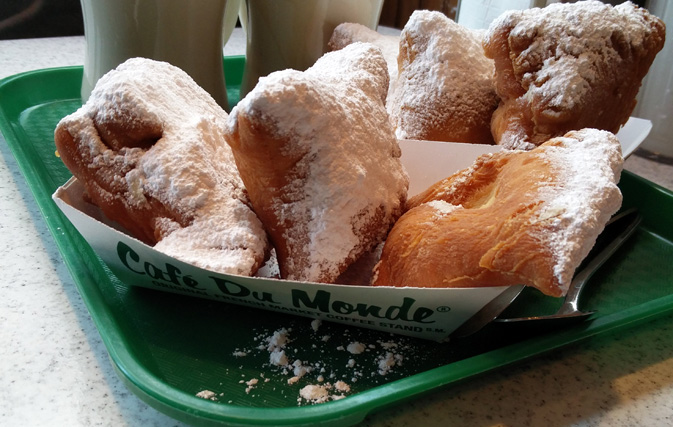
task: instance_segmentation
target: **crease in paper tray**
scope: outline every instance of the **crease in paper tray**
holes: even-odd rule
[[[54,192],[53,198],[58,206],[116,276],[127,285],[138,286],[325,320],[433,340],[442,340],[490,301],[504,291],[507,287],[457,288],[450,289],[378,287],[308,283],[214,273],[183,262],[159,252],[127,234],[119,227],[107,220],[98,208],[83,201],[83,185],[73,178]],[[414,195],[456,171],[470,166],[479,155],[500,150],[500,146],[401,140],[402,160],[410,176],[409,196]],[[630,121],[625,127],[633,130],[630,134],[638,136],[621,140],[627,155],[638,146],[649,130],[647,121]]]

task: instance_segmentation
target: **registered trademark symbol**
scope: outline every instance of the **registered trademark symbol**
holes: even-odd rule
[[[448,306],[439,306],[438,308],[437,306],[437,311],[443,313],[448,312],[452,309]]]

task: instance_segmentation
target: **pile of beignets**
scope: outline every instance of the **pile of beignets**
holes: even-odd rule
[[[564,295],[575,271],[610,218],[621,206],[621,194],[617,186],[624,161],[615,133],[631,115],[639,85],[665,40],[665,26],[659,19],[629,2],[613,7],[594,0],[504,13],[485,32],[466,29],[438,12],[414,11],[399,37],[383,36],[358,24],[342,24],[335,29],[328,52],[306,71],[282,70],[260,79],[258,85],[227,114],[187,74],[168,63],[132,58],[102,78],[83,107],[60,121],[54,133],[61,160],[86,187],[86,197],[140,240],[173,257],[213,271],[253,276],[270,257],[275,258],[281,279],[336,284],[358,260],[375,254],[376,265],[368,273],[374,286],[469,287],[526,284],[554,297]],[[402,163],[398,138],[502,145],[504,150],[477,158],[473,165],[408,198],[409,179]]]

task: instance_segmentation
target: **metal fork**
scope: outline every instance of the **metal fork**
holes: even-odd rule
[[[634,232],[642,219],[636,209],[630,209],[615,216],[611,219],[602,235],[605,239],[609,239],[613,233],[618,233],[602,247],[594,248],[590,254],[584,267],[577,273],[572,281],[562,305],[556,313],[549,315],[512,318],[496,318],[494,322],[509,324],[527,322],[534,322],[544,327],[550,327],[560,324],[573,323],[584,319],[592,315],[595,311],[583,311],[579,309],[579,299],[582,291],[592,276]]]
[[[578,322],[592,315],[594,311],[581,311],[578,305],[581,292],[591,277],[599,268],[633,233],[642,220],[636,209],[632,208],[614,216],[606,225],[605,230],[601,234],[594,247],[586,259],[584,266],[575,276],[570,286],[562,305],[556,313],[551,315],[521,317],[515,318],[498,318],[500,314],[515,301],[525,287],[521,285],[512,286],[493,300],[452,333],[450,337],[461,338],[474,334],[491,322],[503,324],[524,324],[545,327],[549,327]]]

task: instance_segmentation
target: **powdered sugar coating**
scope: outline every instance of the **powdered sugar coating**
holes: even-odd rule
[[[583,129],[558,138],[559,145],[545,147],[544,155],[553,166],[558,177],[556,186],[540,186],[540,197],[544,202],[538,216],[539,221],[552,220],[553,232],[547,233],[539,237],[547,241],[546,246],[550,248],[554,259],[554,274],[564,292],[568,289],[576,268],[589,252],[596,239],[609,219],[620,207],[622,199],[620,190],[617,186],[623,166],[620,144],[616,137],[609,132],[592,129]]]
[[[512,206],[521,209],[532,201],[536,201],[530,209],[532,213],[525,223],[517,225],[522,233],[530,234],[548,254],[556,285],[563,294],[567,291],[576,268],[587,255],[607,221],[621,207],[622,195],[617,185],[623,166],[620,143],[612,133],[594,129],[582,129],[551,140],[531,151],[507,150],[480,156],[474,164],[449,178],[447,184],[439,187],[433,194],[436,199],[424,203],[433,208],[435,218],[449,217],[456,211],[466,209],[458,202],[450,203],[444,200],[459,200],[464,197],[466,187],[472,185],[485,168],[495,162],[506,162],[517,156],[527,156],[529,162],[537,162],[549,171],[538,168],[528,178],[531,182],[525,186],[503,190],[503,183],[495,183],[496,190],[489,191],[494,195],[486,204],[511,204],[510,200],[517,200]],[[483,209],[482,204],[467,209]],[[512,212],[499,212],[506,218]],[[504,218],[493,218],[493,225]],[[500,176],[495,180],[505,180]],[[523,258],[528,254],[519,254]],[[412,198],[411,205],[416,203]]]
[[[617,185],[623,165],[620,141],[610,132],[593,129],[582,129],[552,139],[530,151],[505,149],[477,158],[472,166],[437,182],[408,201],[407,210],[387,236],[372,282],[374,286],[458,287],[523,285],[533,286],[548,295],[557,297],[566,294],[575,270],[586,256],[610,217],[621,205],[622,196]]]
[[[396,137],[403,139],[426,139],[441,140],[428,135],[429,133],[443,131],[442,127],[471,128],[482,128],[489,139],[490,115],[497,105],[493,79],[494,68],[493,61],[485,57],[481,43],[483,31],[469,29],[461,26],[439,12],[418,10],[413,13],[404,28],[400,37],[399,77],[393,82],[387,108],[396,129]],[[485,142],[465,139],[463,135],[449,140],[463,142]],[[447,134],[458,133],[447,129]]]
[[[448,215],[455,210],[462,207],[459,205],[453,205],[442,200],[434,200],[426,203],[437,211],[438,216]]]
[[[384,35],[377,32],[364,25],[356,23],[341,23],[335,29],[329,43],[330,49],[335,50],[340,49],[355,42],[364,42],[373,44],[380,49],[387,65],[390,81],[389,90],[397,79],[398,71],[399,36],[391,35]]]
[[[237,171],[231,150],[224,140],[222,131],[228,114],[183,71],[167,63],[134,57],[100,79],[86,104],[78,111],[61,121],[75,138],[86,144],[92,167],[104,166],[111,173],[108,179],[119,181],[120,193],[108,193],[109,199],[119,199],[131,206],[148,207],[151,199],[158,200],[174,217],[158,216],[154,221],[163,238],[154,246],[158,251],[203,268],[218,272],[251,275],[264,258],[268,244],[263,226],[249,206],[246,193]],[[125,141],[104,141],[99,133],[104,126],[119,126],[126,130],[118,133],[120,139],[144,129],[152,129],[158,140],[138,147],[124,147]],[[185,220],[181,225],[175,217]]]
[[[555,109],[568,110],[591,89],[598,75],[592,64],[598,62],[606,63],[618,59],[619,53],[613,47],[613,40],[616,30],[624,38],[623,42],[636,47],[642,43],[642,37],[649,29],[640,15],[633,13],[633,4],[628,2],[614,8],[614,13],[610,13],[612,7],[599,1],[587,1],[571,4],[555,3],[541,9],[513,11],[504,14],[494,21],[486,36],[486,44],[490,34],[500,27],[511,27],[510,36],[515,39],[523,39],[536,38],[535,43],[531,44],[513,62],[527,71],[521,76],[522,87],[529,92],[527,96],[535,98],[542,97],[549,99],[550,115]]]
[[[275,219],[281,222],[290,218],[292,225],[280,238],[292,251],[281,271],[292,271],[286,278],[310,281],[332,281],[358,256],[382,240],[395,219],[400,214],[408,186],[408,178],[400,161],[401,152],[389,122],[384,106],[388,83],[386,64],[379,50],[371,44],[354,43],[341,50],[326,54],[305,72],[286,70],[273,73],[261,79],[256,87],[233,109],[228,122],[231,136],[238,134],[240,115],[260,127],[269,128],[275,140],[281,140],[280,157],[295,159],[289,170],[276,173],[273,164],[259,165],[272,181],[287,180],[280,195],[271,200],[251,198],[257,210],[260,203],[270,204]],[[243,149],[233,148],[237,157],[262,149],[264,141],[249,140],[250,146]]]
[[[486,53],[498,60],[496,56],[509,57],[498,68],[498,93],[505,101],[517,99],[519,103],[506,114],[513,116],[512,123],[501,125],[499,143],[509,148],[530,149],[554,136],[561,135],[569,130],[591,127],[617,132],[619,126],[627,120],[633,108],[638,87],[656,53],[661,22],[629,1],[614,7],[599,1],[591,0],[572,3],[555,3],[542,8],[506,12],[492,22],[484,38]],[[605,103],[617,105],[600,105],[601,100]]]

